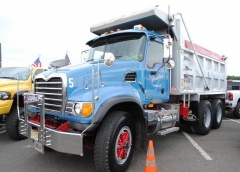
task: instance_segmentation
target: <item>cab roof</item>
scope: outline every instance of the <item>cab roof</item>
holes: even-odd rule
[[[100,35],[106,32],[108,32],[112,30],[115,31],[118,29],[124,30],[128,29],[132,29],[134,25],[138,25],[140,24],[144,26],[147,30],[154,31],[165,30],[172,26],[167,23],[169,23],[168,16],[169,15],[159,10],[159,9],[155,7],[148,9],[144,10],[129,14],[130,15],[124,15],[118,18],[116,18],[97,24],[92,26],[90,29],[91,32],[97,35]]]

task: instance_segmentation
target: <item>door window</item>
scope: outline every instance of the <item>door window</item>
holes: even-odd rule
[[[163,59],[163,44],[155,41],[150,41],[148,52],[147,63],[147,67],[149,68],[153,68],[156,63],[159,64],[161,64]]]

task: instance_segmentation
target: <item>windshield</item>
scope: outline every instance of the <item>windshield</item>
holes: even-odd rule
[[[16,80],[17,78],[17,74],[18,72],[18,76],[19,80],[27,80],[29,77],[30,73],[28,68],[20,67],[7,67],[3,68],[0,68],[0,79],[2,79],[3,78]]]
[[[112,37],[107,37],[97,40],[90,44],[91,48],[88,57],[86,61],[91,61],[96,60],[103,59],[104,52],[106,53],[104,54],[111,53],[114,55],[116,59],[133,60],[142,61],[144,53],[146,40],[146,35],[142,33],[130,33],[126,34],[122,34],[111,36]]]

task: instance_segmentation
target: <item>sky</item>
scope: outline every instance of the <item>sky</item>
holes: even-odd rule
[[[0,38],[2,57],[2,66],[30,66],[40,55],[40,60],[44,67],[48,67],[49,63],[55,60],[64,59],[67,52],[72,64],[76,64],[81,63],[81,51],[88,49],[86,42],[95,37],[90,31],[90,27],[96,24],[137,11],[152,7],[159,5],[158,8],[167,13],[169,5],[171,14],[181,13],[183,17],[193,42],[220,55],[224,55],[228,57],[227,62],[227,75],[231,75],[240,76],[240,50],[238,43],[240,36],[239,28],[240,24],[240,12],[237,0],[166,0],[124,0],[120,1],[114,0],[0,0]]]

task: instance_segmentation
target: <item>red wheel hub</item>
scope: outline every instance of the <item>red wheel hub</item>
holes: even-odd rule
[[[117,141],[118,145],[117,150],[117,157],[121,159],[125,159],[127,157],[127,153],[130,146],[131,146],[131,142],[129,140],[129,133],[128,131],[124,131],[124,132],[119,135],[121,136],[119,136]]]

